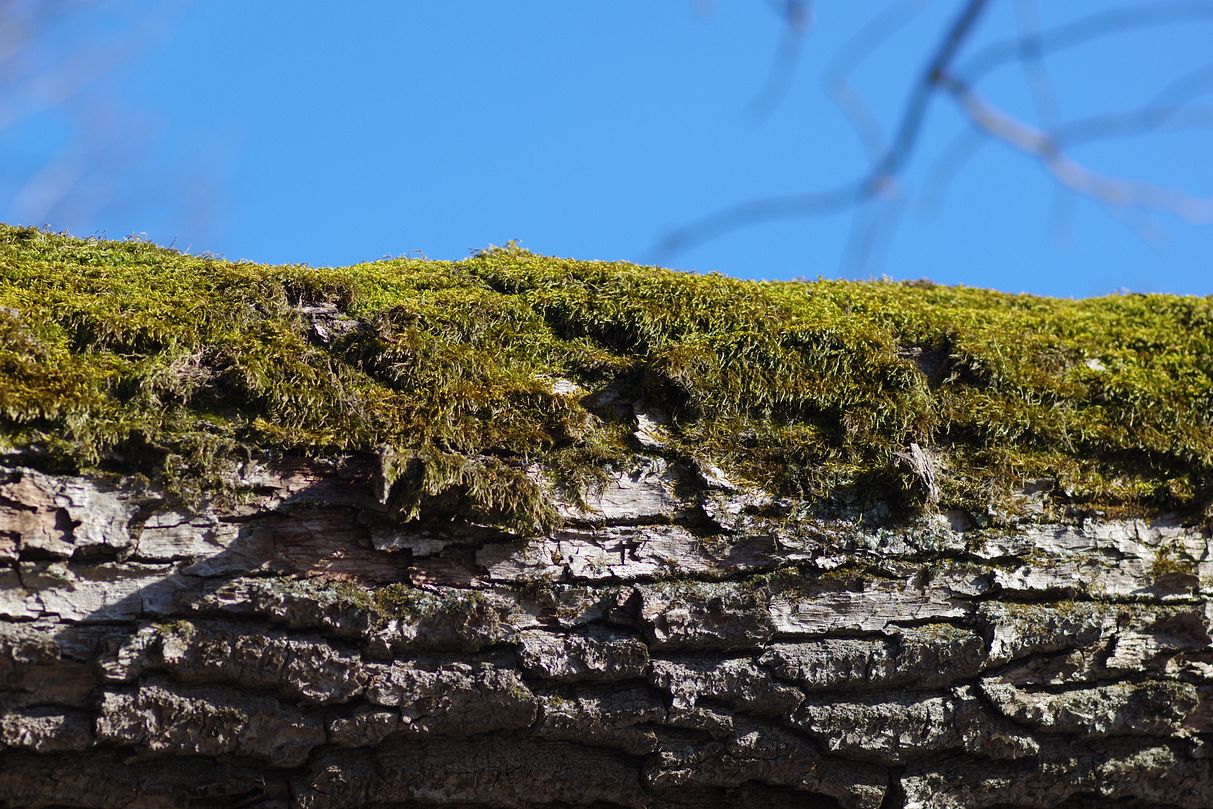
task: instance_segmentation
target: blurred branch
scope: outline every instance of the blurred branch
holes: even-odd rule
[[[824,71],[823,88],[847,121],[864,147],[870,161],[876,160],[887,147],[884,132],[860,93],[855,88],[850,79],[855,70],[875,52],[906,26],[922,8],[924,0],[901,0],[892,4],[862,27],[841,49]],[[883,191],[880,198],[861,204],[852,220],[841,264],[843,273],[854,276],[862,275],[874,255],[890,242],[905,207],[898,188],[890,182]]]
[[[1167,129],[1194,128],[1213,128],[1213,105],[1193,105],[1193,100],[1213,92],[1213,64],[1187,73],[1172,81],[1145,103],[1132,109],[1095,115],[1054,124],[1042,136],[1050,139],[1058,150],[1100,140],[1148,134]],[[921,205],[928,210],[938,209],[952,181],[981,148],[990,142],[983,127],[975,127],[960,133],[944,150],[932,168],[925,184],[927,189]]]
[[[823,86],[827,94],[850,124],[873,161],[887,147],[881,127],[860,94],[856,91],[850,80],[851,75],[871,54],[882,46],[911,20],[924,4],[925,0],[899,0],[863,26],[840,50],[823,72]]]
[[[843,260],[862,269],[881,237],[889,235],[880,210],[897,197],[898,178],[915,157],[935,96],[950,100],[971,128],[946,148],[928,176],[928,200],[940,202],[953,176],[987,143],[999,143],[1035,161],[1065,193],[1056,199],[1086,198],[1106,207],[1139,231],[1133,211],[1172,214],[1191,223],[1213,222],[1213,199],[1149,183],[1109,176],[1080,163],[1066,149],[1087,142],[1182,127],[1213,127],[1213,105],[1196,105],[1192,101],[1213,91],[1213,64],[1177,78],[1150,100],[1134,109],[1063,121],[1046,56],[1109,36],[1170,25],[1213,20],[1213,2],[1153,2],[1138,6],[1102,11],[1053,28],[1040,30],[1035,0],[1016,0],[1017,35],[980,48],[958,68],[959,57],[991,3],[986,0],[962,0],[926,59],[904,101],[891,139],[887,142],[876,119],[850,81],[854,71],[912,18],[920,3],[898,0],[863,26],[828,65],[823,78],[826,91],[856,133],[868,154],[868,166],[855,178],[824,190],[760,198],[730,206],[666,232],[652,252],[659,262],[709,240],[761,223],[853,211],[855,219]],[[1010,60],[1019,62],[1032,98],[1036,122],[1018,118],[991,102],[976,89],[981,77]]]
[[[803,46],[803,42],[811,24],[811,8],[808,0],[770,0],[773,10],[783,19],[783,31],[764,85],[751,101],[749,106],[751,114],[759,118],[765,118],[774,110],[786,95],[791,85]]]
[[[8,208],[15,221],[30,223],[46,223],[50,213],[62,200],[66,199],[88,170],[87,151],[83,144],[74,143],[61,150],[39,167],[17,190],[9,203]]]
[[[1086,117],[1055,128],[1052,133],[1055,139],[1070,145],[1108,137],[1143,134],[1166,128],[1205,127],[1212,125],[1213,105],[1196,106],[1190,102],[1213,92],[1213,64],[1183,75],[1171,82],[1144,104],[1134,109]]]
[[[1202,198],[1149,184],[1112,178],[1086,168],[1064,152],[1058,140],[1049,133],[1029,125],[989,104],[965,82],[943,73],[938,80],[938,86],[954,99],[973,125],[989,136],[1037,160],[1056,181],[1070,191],[1108,205],[1139,207],[1166,211],[1193,223],[1213,222],[1213,198]]]
[[[952,182],[963,169],[989,142],[979,131],[969,128],[957,134],[942,151],[931,167],[924,185],[926,189],[920,203],[922,208],[928,212],[936,211],[942,206]]]
[[[790,195],[751,201],[722,210],[670,232],[659,242],[655,250],[658,261],[707,240],[760,222],[835,212],[880,195],[890,187],[890,181],[909,158],[918,140],[938,76],[944,72],[970,34],[988,4],[988,0],[967,0],[948,27],[910,93],[891,144],[864,174],[853,180],[822,192]]]
[[[1015,0],[1016,21],[1019,38],[1018,60],[1033,101],[1037,119],[1043,128],[1052,129],[1060,119],[1060,109],[1053,81],[1046,63],[1045,55],[1037,37],[1040,26],[1038,17],[1039,7],[1037,0]],[[1051,203],[1050,226],[1053,234],[1061,234],[1067,231],[1074,208],[1071,199],[1059,186],[1055,186]]]
[[[48,126],[64,134],[58,146],[24,154],[7,145],[4,219],[34,225],[92,225],[99,212],[116,210],[114,200],[123,197],[153,200],[152,184],[185,167],[150,172],[145,160],[154,145],[155,122],[104,90],[103,81],[172,34],[190,0],[138,4],[73,0],[11,0],[0,3],[0,131],[19,143]],[[174,208],[193,204],[179,191],[172,199]]]
[[[1016,4],[1017,21],[1020,33],[1018,42],[1017,57],[1023,69],[1027,83],[1031,91],[1038,118],[1045,127],[1052,127],[1059,117],[1058,104],[1052,81],[1047,69],[1039,37],[1035,33],[1038,26],[1036,0],[1019,0]]]
[[[1213,5],[1206,0],[1171,2],[1151,0],[1143,5],[1100,12],[1026,38],[1021,36],[991,44],[978,51],[958,72],[974,85],[992,70],[1005,63],[1018,59],[1025,49],[1040,56],[1087,44],[1101,38],[1150,28],[1213,20]]]

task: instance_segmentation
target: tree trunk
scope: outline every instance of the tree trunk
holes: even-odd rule
[[[814,519],[800,505],[734,486],[718,476],[640,456],[582,509],[564,506],[565,526],[545,536],[526,537],[455,520],[395,524],[377,496],[372,460],[246,466],[242,499],[191,508],[140,481],[56,476],[25,468],[0,468],[0,804],[11,807],[597,807],[902,807],[1213,806],[1213,685],[1208,534],[1194,527],[1126,519],[979,529],[957,515],[924,517],[899,528],[868,528],[861,519]]]

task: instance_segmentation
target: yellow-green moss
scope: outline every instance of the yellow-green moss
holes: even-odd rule
[[[1164,545],[1158,549],[1150,569],[1151,576],[1156,580],[1162,579],[1168,576],[1186,576],[1195,578],[1197,574],[1197,564],[1183,553],[1181,549],[1171,545]]]
[[[197,627],[190,621],[183,619],[173,620],[154,624],[160,636],[174,637],[187,642],[193,638],[197,632]]]
[[[373,614],[380,620],[396,620],[412,622],[428,619],[444,619],[458,623],[473,624],[483,628],[497,625],[501,618],[481,593],[474,591],[453,591],[449,590],[437,592],[424,591],[403,583],[397,583],[378,588],[370,592]]]
[[[922,487],[898,456],[916,442],[934,457],[944,507],[981,510],[1027,480],[1055,479],[1054,494],[1081,509],[1197,511],[1207,507],[1213,484],[1213,303],[1207,298],[1133,294],[1074,301],[939,286],[833,281],[762,283],[628,265],[553,259],[510,248],[489,251],[460,262],[397,260],[321,269],[196,258],[144,243],[83,240],[0,225],[0,444],[36,452],[38,462],[65,469],[137,471],[186,491],[220,487],[240,458],[259,453],[380,452],[401,516],[412,517],[444,499],[478,518],[519,528],[546,528],[556,519],[528,469],[577,488],[594,470],[626,456],[631,425],[627,412],[553,390],[554,377],[658,404],[671,415],[669,453],[712,461],[732,473],[784,493],[887,501],[898,509],[923,505]]]

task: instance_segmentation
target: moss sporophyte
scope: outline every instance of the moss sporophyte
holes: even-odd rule
[[[819,498],[874,498],[907,511],[922,508],[985,510],[1027,481],[1055,480],[1054,492],[1078,509],[1197,512],[1208,507],[1213,488],[1213,300],[1145,294],[1067,301],[974,289],[878,282],[755,282],[624,264],[559,260],[508,247],[454,262],[396,259],[336,268],[263,265],[190,256],[145,243],[82,240],[26,228],[0,226],[0,443],[37,463],[65,471],[138,473],[177,489],[205,491],[224,486],[239,460],[256,455],[378,453],[393,503],[404,520],[448,500],[476,518],[525,530],[541,530],[556,521],[541,480],[575,489],[634,452],[634,414],[607,401],[645,401],[667,414],[661,453],[703,462],[780,494]],[[913,446],[930,461],[936,492],[904,460]]]

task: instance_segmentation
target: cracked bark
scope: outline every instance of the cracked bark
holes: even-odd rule
[[[961,531],[939,516],[894,529],[808,519],[794,507],[710,475],[682,475],[659,458],[640,459],[585,510],[565,507],[566,526],[548,536],[524,537],[455,522],[393,526],[384,519],[369,458],[329,467],[294,462],[245,469],[250,496],[236,505],[191,508],[134,482],[56,476],[24,468],[0,468],[0,805],[11,807],[597,807],[845,807],[849,809],[1100,806],[1213,806],[1213,623],[1208,532],[1156,519]]]

